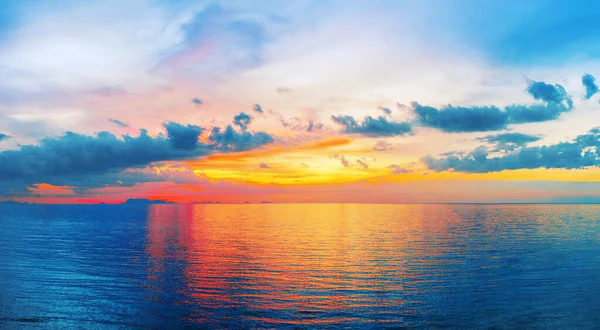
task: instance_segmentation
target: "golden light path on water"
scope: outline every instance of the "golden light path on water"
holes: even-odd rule
[[[3,205],[0,209],[0,328],[40,327],[45,328],[260,328],[287,327],[316,328],[380,328],[384,327],[451,328],[596,328],[600,321],[600,234],[600,205],[426,205],[298,204],[220,205]]]
[[[148,219],[148,253],[153,261],[149,274],[161,273],[170,259],[186,261],[181,273],[186,304],[204,307],[189,316],[189,322],[205,322],[227,316],[227,311],[244,310],[241,320],[262,326],[301,324],[363,324],[378,323],[411,324],[409,320],[435,316],[426,314],[437,308],[466,304],[469,290],[479,291],[484,286],[491,288],[506,285],[510,279],[499,275],[506,272],[500,265],[528,250],[519,244],[543,244],[556,229],[558,219],[550,217],[553,211],[544,208],[532,206],[538,213],[522,213],[524,206],[506,206],[502,207],[430,205],[352,205],[316,204],[312,205],[289,205],[187,206],[155,205],[150,208]],[[497,244],[510,240],[510,255],[504,255]],[[473,271],[461,280],[460,269]],[[500,272],[497,278],[484,276]]]

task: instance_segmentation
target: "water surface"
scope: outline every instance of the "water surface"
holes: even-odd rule
[[[117,328],[140,327],[177,328],[187,326],[209,328],[317,327],[381,328],[385,327],[516,328],[598,328],[600,324],[600,206],[590,205],[371,205],[347,204],[269,205],[108,205],[86,206],[0,205],[0,328]]]

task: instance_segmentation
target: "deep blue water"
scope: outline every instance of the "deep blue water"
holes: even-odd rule
[[[0,205],[0,328],[182,328],[262,328],[266,327],[349,328],[416,327],[433,328],[600,328],[600,205],[365,205],[352,204],[270,205],[103,205],[96,206]]]

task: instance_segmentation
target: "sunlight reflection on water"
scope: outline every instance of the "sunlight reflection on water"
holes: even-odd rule
[[[600,206],[586,205],[368,205],[352,204],[270,205],[48,206],[0,206],[0,326],[93,327],[100,325],[117,327],[134,326],[177,327],[191,325],[232,328],[292,326],[403,327],[594,327],[600,324]]]

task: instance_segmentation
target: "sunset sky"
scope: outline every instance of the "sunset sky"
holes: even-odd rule
[[[56,1],[0,0],[0,200],[45,203],[120,203],[131,197],[180,202],[354,202],[377,203],[499,202],[600,202],[600,95],[595,77],[600,75],[600,29],[599,4],[558,1],[181,1],[152,0]]]

